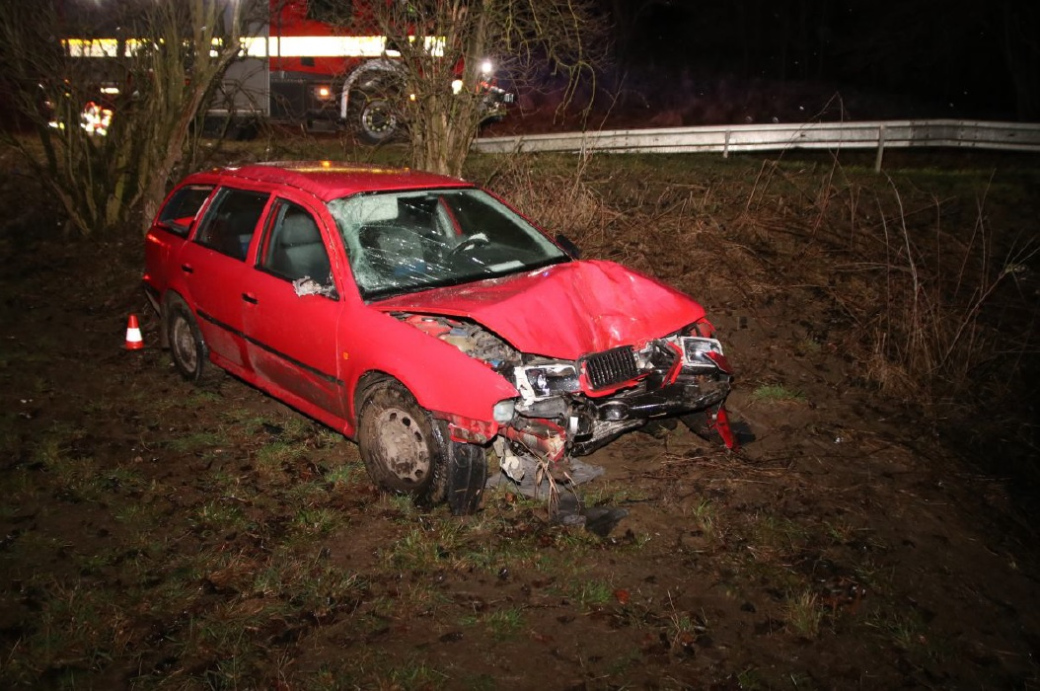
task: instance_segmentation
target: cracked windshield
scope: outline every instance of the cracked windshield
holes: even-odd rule
[[[353,275],[363,298],[369,300],[441,286],[455,285],[534,269],[567,260],[567,256],[528,222],[490,195],[474,188],[357,195],[332,201],[328,205],[343,238]]]

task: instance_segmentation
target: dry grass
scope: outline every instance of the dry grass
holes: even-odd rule
[[[813,351],[839,352],[856,362],[860,381],[929,413],[938,421],[966,421],[999,400],[1027,407],[1031,394],[1025,383],[1036,376],[1037,258],[1036,233],[1022,227],[1022,210],[1008,211],[1021,181],[983,169],[907,169],[880,176],[836,157],[735,162],[724,168],[698,162],[686,167],[667,157],[546,156],[522,155],[496,161],[490,184],[551,232],[569,235],[589,257],[615,260],[667,281],[699,299],[713,315],[733,307],[780,324],[801,322]],[[1015,422],[996,435],[1012,438],[1025,449],[1036,443],[1033,425]]]
[[[884,307],[871,325],[874,348],[871,373],[885,388],[961,396],[975,386],[974,374],[1008,346],[1023,353],[1029,349],[1028,341],[1007,341],[993,315],[1005,308],[997,302],[1004,288],[1036,257],[1037,245],[1032,238],[1022,242],[1013,238],[1003,251],[997,247],[999,232],[989,229],[983,197],[977,201],[976,219],[966,240],[958,230],[944,230],[941,204],[936,201],[934,239],[915,239],[908,227],[900,193],[893,184],[893,195],[901,210],[894,233],[883,215],[887,260],[884,269]]]
[[[596,193],[587,180],[587,167],[591,157],[586,155],[575,158],[572,170],[562,169],[546,175],[538,171],[536,159],[530,155],[519,155],[503,159],[503,164],[490,180],[493,187],[508,192],[510,202],[552,234],[566,235],[581,247],[590,249],[602,246],[606,241],[608,230],[622,215]]]
[[[157,349],[129,355],[119,351],[125,304],[136,287],[137,249],[119,265],[91,262],[126,283],[126,288],[98,287],[66,302],[75,291],[41,291],[21,263],[0,275],[11,296],[0,309],[20,334],[0,342],[0,376],[19,402],[0,422],[0,438],[9,450],[0,560],[6,585],[1,682],[8,687],[341,688],[503,688],[503,661],[538,659],[538,669],[566,669],[549,683],[585,679],[596,688],[609,679],[636,687],[720,658],[718,684],[760,689],[790,686],[807,638],[830,660],[852,651],[886,688],[900,673],[886,667],[893,653],[929,666],[939,640],[895,585],[920,578],[929,546],[919,539],[913,549],[873,528],[895,501],[918,507],[925,482],[906,480],[913,494],[878,494],[888,482],[844,483],[849,474],[801,475],[827,459],[806,456],[795,429],[783,448],[740,455],[665,446],[619,489],[646,505],[607,540],[544,520],[542,505],[490,493],[483,513],[464,520],[377,495],[353,447],[230,378],[200,392],[179,381]],[[664,158],[560,159],[552,169],[499,169],[491,183],[533,216],[573,235],[590,255],[618,258],[675,281],[725,317],[726,306],[747,313],[769,329],[733,361],[756,359],[774,381],[800,387],[789,346],[811,329],[810,357],[848,354],[850,371],[866,372],[883,315],[890,333],[906,321],[895,308],[916,271],[922,302],[961,282],[970,298],[977,283],[976,265],[951,258],[951,245],[969,249],[973,219],[982,218],[989,258],[1008,256],[1007,224],[963,190],[921,190],[922,182],[894,175],[892,183],[842,168],[732,162],[721,168]],[[1010,334],[1008,350],[1024,352],[1008,320],[990,311],[1030,274],[992,261],[986,275],[1001,282],[986,298],[946,314],[976,316],[979,329]],[[942,584],[971,584],[950,552],[967,539],[942,544],[928,578]],[[872,589],[857,618],[843,597],[848,574]],[[843,566],[823,585],[803,564]],[[471,652],[490,636],[498,647],[493,662]],[[56,261],[49,271],[60,286],[78,285]],[[529,667],[517,662],[516,688],[531,684]],[[979,342],[966,326],[955,341],[958,349]],[[891,392],[925,396],[933,388],[904,386]],[[970,200],[971,213],[957,215],[953,198]],[[979,666],[975,679],[1009,681]],[[891,352],[881,350],[892,371],[905,371]],[[949,281],[930,283],[935,266],[943,267]],[[1020,622],[1008,621],[1009,640],[1020,637]],[[828,514],[812,493],[842,508]],[[846,672],[823,664],[818,679]],[[572,640],[598,655],[578,658]],[[926,324],[932,312],[919,306],[918,323]]]

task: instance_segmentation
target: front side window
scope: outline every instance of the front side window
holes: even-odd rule
[[[345,245],[353,275],[363,299],[371,300],[440,286],[455,285],[525,271],[568,260],[567,256],[531,224],[489,194],[478,189],[446,189],[362,194],[335,200],[328,205]]]
[[[176,191],[167,202],[160,213],[158,223],[168,230],[183,237],[187,236],[198,213],[213,190],[213,185],[188,185]]]
[[[200,244],[237,259],[245,260],[249,246],[269,197],[267,193],[224,188],[219,191],[204,219],[195,240]]]
[[[310,213],[303,208],[290,202],[278,200],[273,216],[273,224],[259,266],[270,273],[292,281],[309,277],[321,285],[332,285],[329,256],[316,221]]]

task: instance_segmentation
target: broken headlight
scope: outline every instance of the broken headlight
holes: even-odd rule
[[[690,337],[681,337],[680,340],[683,353],[683,367],[718,369],[728,374],[733,373],[725,356],[720,342],[712,338]]]
[[[714,360],[707,353],[716,353],[722,356],[723,352],[721,344],[717,339],[696,337],[683,337],[680,339],[683,353],[684,364],[688,366],[707,365],[714,367]]]
[[[517,388],[526,400],[545,398],[562,393],[578,391],[580,387],[577,368],[573,364],[565,363],[552,363],[539,365],[518,367],[514,369],[514,374]]]
[[[515,414],[516,405],[514,399],[505,399],[496,403],[493,409],[493,419],[500,424],[507,424],[512,421]]]
[[[684,364],[701,364],[712,362],[708,358],[708,353],[717,353],[722,355],[722,344],[717,339],[711,338],[700,338],[693,336],[684,336],[681,338],[682,344],[682,359]]]

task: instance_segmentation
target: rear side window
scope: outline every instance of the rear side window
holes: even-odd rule
[[[200,244],[237,259],[245,260],[249,246],[269,197],[268,193],[222,188],[206,214],[195,240]]]
[[[213,186],[205,185],[190,185],[181,188],[172,195],[161,211],[158,222],[168,230],[183,237],[189,234],[191,225],[197,216],[199,211],[213,190]]]

